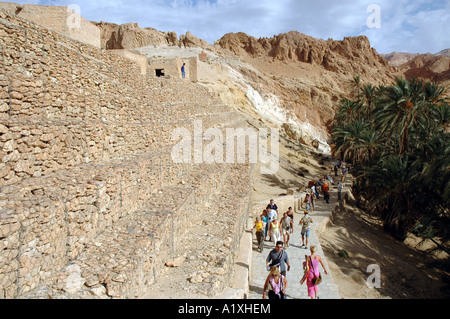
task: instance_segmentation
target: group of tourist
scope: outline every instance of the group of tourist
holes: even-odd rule
[[[278,220],[279,212],[278,208],[273,199],[269,203],[260,216],[256,217],[256,221],[252,230],[256,230],[257,245],[259,252],[263,252],[265,241],[273,242],[275,248],[270,251],[266,260],[266,267],[269,273],[264,285],[263,299],[265,299],[267,289],[269,299],[285,299],[288,282],[286,276],[286,272],[290,270],[289,258],[287,252],[284,248],[290,246],[289,242],[294,232],[294,212],[291,206]],[[330,191],[331,185],[337,186],[338,194],[338,200],[341,200],[341,194],[346,175],[349,171],[349,166],[345,167],[341,161],[337,161],[331,168],[331,172],[321,178],[309,182],[303,198],[300,200],[304,215],[297,225],[301,225],[301,230],[302,246],[299,248],[308,249],[310,234],[310,227],[314,220],[309,216],[314,211],[316,201],[322,196],[326,203],[330,204]],[[314,299],[318,299],[318,285],[321,281],[321,277],[319,269],[319,263],[323,268],[326,275],[327,273],[321,257],[316,255],[317,247],[312,245],[309,249],[312,255],[307,256],[303,264],[304,275],[300,281],[302,285],[306,281],[308,292],[308,296]],[[336,183],[331,176],[332,172],[338,183]]]
[[[306,210],[310,211],[314,211],[315,204],[315,200],[319,199],[321,194],[328,205],[330,202],[330,189],[331,185],[335,185],[338,191],[338,201],[342,200],[342,191],[343,185],[345,181],[346,176],[349,171],[349,167],[343,165],[339,160],[337,164],[332,166],[331,171],[335,171],[335,177],[340,177],[337,183],[332,178],[329,173],[322,178],[315,181],[311,181],[308,183],[308,187],[305,192],[305,196],[302,201],[301,207],[305,206]],[[339,171],[341,173],[339,176]]]
[[[269,204],[260,216],[256,218],[254,229],[256,229],[256,234],[258,243],[258,247],[261,253],[263,250],[264,242],[269,237],[268,241],[273,241],[274,244],[283,239],[287,247],[289,247],[289,243],[290,237],[293,232],[294,228],[293,222],[294,218],[294,212],[290,206],[288,211],[283,214],[282,218],[278,221],[278,208],[272,199]]]
[[[291,236],[294,232],[294,212],[291,206],[287,211],[283,213],[282,217],[278,220],[278,208],[273,199],[272,199],[261,215],[257,217],[254,226],[252,230],[256,230],[256,235],[258,246],[258,250],[262,253],[265,241],[274,242],[275,248],[269,252],[266,262],[266,268],[270,272],[264,285],[263,299],[265,299],[267,289],[269,299],[285,299],[285,294],[287,286],[286,272],[290,270],[290,265],[287,252],[283,247],[289,247],[289,243]],[[311,268],[306,263],[304,266],[308,291],[308,295],[312,298],[317,298],[318,286],[313,284],[314,277],[319,275],[318,262],[322,264],[320,256],[315,255],[316,250],[316,246],[310,246],[311,253],[310,262]],[[313,221],[309,214],[309,210],[305,210],[303,218],[297,223],[302,226],[301,230],[302,242],[301,248],[308,249],[308,242],[310,235],[310,227]]]
[[[288,282],[286,276],[286,271],[290,271],[290,266],[287,252],[283,248],[283,242],[279,241],[274,249],[269,254],[266,260],[266,264],[267,268],[270,272],[264,284],[262,298],[266,300],[266,291],[268,291],[268,299],[286,299],[286,290],[288,286]],[[319,299],[318,294],[318,286],[322,280],[319,268],[319,264],[323,267],[325,275],[328,273],[323,263],[321,256],[316,254],[317,250],[316,246],[311,246],[310,249],[311,255],[307,256],[305,261],[303,263],[304,274],[300,282],[302,285],[306,281],[308,296],[312,299]]]

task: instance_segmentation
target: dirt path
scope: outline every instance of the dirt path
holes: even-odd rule
[[[396,241],[383,232],[381,223],[372,218],[356,207],[354,199],[349,202],[333,214],[332,223],[319,237],[335,281],[338,286],[341,297],[349,299],[376,299],[385,298],[400,299],[404,298],[413,299],[422,299],[431,298],[436,299],[449,298],[449,273],[431,266],[441,264],[449,257],[445,253],[435,254],[427,254],[426,251],[434,247],[428,242],[418,245],[420,241],[411,235],[404,243]],[[379,265],[381,274],[381,289],[368,289],[367,280],[372,273],[367,271],[368,265]],[[349,257],[344,257],[347,252]]]

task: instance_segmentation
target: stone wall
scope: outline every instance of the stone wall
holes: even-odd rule
[[[80,16],[80,14],[66,7],[60,6],[47,6],[26,4],[22,6],[18,4],[0,2],[0,7],[3,7],[23,18],[60,33],[74,39],[94,46],[100,49],[100,37],[101,33],[99,28],[94,25]]]
[[[147,73],[147,59],[145,56],[138,54],[132,52],[127,50],[109,50],[108,52],[114,53],[131,60],[135,62],[140,66],[141,70],[141,75],[146,75]]]
[[[196,57],[191,58],[150,58],[148,64],[149,75],[155,77],[156,75],[155,70],[160,69],[164,69],[165,76],[169,76],[171,78],[182,78],[181,68],[184,62],[186,65],[186,79],[193,81],[193,82],[198,81],[198,61]]]
[[[245,165],[235,170],[222,165],[175,164],[170,156],[175,142],[170,138],[174,129],[180,127],[192,128],[194,119],[202,118],[204,129],[235,124],[240,119],[205,89],[190,82],[177,79],[152,79],[141,74],[141,66],[128,59],[70,39],[63,35],[34,24],[10,12],[0,10],[0,191],[0,298],[98,297],[133,298],[148,284],[155,280],[167,259],[183,250],[183,237],[196,218],[192,218],[192,209],[200,209],[217,194],[225,203],[239,193],[241,209],[225,206],[224,213],[234,214],[234,219],[225,229],[237,234],[233,244],[238,246],[247,213],[248,194],[243,191],[248,185],[248,180],[243,179],[242,190],[234,186],[230,189],[222,186],[226,176],[245,178],[249,170]],[[226,264],[232,264],[236,250],[226,254]]]

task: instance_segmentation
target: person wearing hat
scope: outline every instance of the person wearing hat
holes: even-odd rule
[[[308,249],[308,243],[310,235],[310,224],[314,222],[313,221],[311,217],[310,218],[309,213],[306,209],[304,212],[304,217],[300,220],[299,225],[302,225],[301,236],[302,234],[302,248]],[[306,238],[306,246],[305,243],[305,236]]]
[[[263,287],[263,299],[266,299],[266,292],[268,289],[268,295],[269,299],[286,299],[286,291],[288,283],[286,277],[280,273],[279,267],[272,267]]]

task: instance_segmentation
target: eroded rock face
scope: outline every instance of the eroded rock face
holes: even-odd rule
[[[368,38],[364,36],[354,37],[348,37],[341,41],[316,39],[295,31],[268,38],[263,38],[257,39],[244,33],[228,33],[217,42],[217,45],[233,52],[237,55],[248,55],[253,58],[264,57],[269,57],[276,61],[289,62],[304,62],[309,64],[322,66],[327,70],[335,72],[342,71],[351,72],[356,70],[351,66],[355,64],[362,66],[378,67],[393,71],[388,62],[381,58],[371,46]]]
[[[102,49],[112,50],[115,49],[125,49],[129,50],[142,47],[153,46],[175,46],[194,47],[213,48],[210,44],[187,31],[186,35],[181,35],[179,39],[177,33],[172,31],[164,32],[151,28],[142,28],[136,23],[128,23],[120,25],[102,22],[98,23],[93,24],[101,29],[101,43]]]
[[[397,67],[410,61],[419,55],[419,54],[400,52],[393,52],[389,54],[382,54],[381,57],[388,61],[391,65]]]
[[[408,79],[419,77],[427,80],[434,81],[438,83],[448,83],[450,80],[450,57],[440,55],[424,54],[416,57],[410,61],[404,64],[399,67],[400,70],[405,76]]]
[[[355,88],[354,76],[360,76],[361,86],[368,83],[375,84],[388,84],[401,73],[380,56],[371,46],[367,37],[363,36],[345,38],[341,41],[316,39],[292,30],[292,32],[268,38],[257,39],[244,33],[231,33],[227,34],[215,43],[216,47],[232,53],[243,61],[239,70],[246,80],[252,87],[263,95],[273,95],[277,97],[278,105],[300,123],[300,127],[295,128],[291,125],[281,123],[282,128],[287,136],[302,143],[317,147],[317,140],[325,141],[324,132],[331,131],[333,119],[341,98],[355,98]]]
[[[168,45],[176,45],[178,41],[176,33],[172,32],[165,33],[151,28],[142,28],[136,23],[128,23],[120,25],[111,23],[99,22],[101,23],[93,23],[101,29],[101,43],[102,49],[106,49],[110,50],[115,49],[133,49],[139,47],[150,46],[157,45],[155,46]]]

